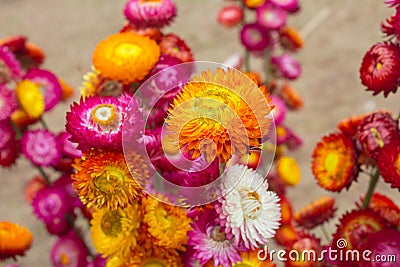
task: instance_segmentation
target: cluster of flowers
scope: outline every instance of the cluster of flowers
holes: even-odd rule
[[[274,236],[280,221],[279,196],[269,188],[266,178],[255,170],[263,160],[262,151],[273,153],[272,147],[278,142],[276,178],[271,178],[271,186],[284,195],[286,185],[294,185],[300,178],[296,160],[282,155],[286,149],[296,149],[302,141],[283,123],[287,108],[297,109],[302,106],[302,100],[290,85],[278,85],[278,79],[267,88],[256,73],[242,73],[233,69],[206,70],[191,78],[194,71],[192,51],[180,37],[172,33],[164,34],[161,27],[168,25],[176,15],[176,5],[169,0],[149,1],[130,0],[123,11],[128,21],[119,33],[111,35],[97,45],[92,58],[93,70],[84,76],[80,101],[73,104],[67,115],[66,129],[84,155],[73,164],[76,170],[72,176],[73,186],[83,203],[92,212],[91,235],[95,249],[107,259],[107,266],[239,266],[275,266],[269,261],[260,261],[257,256],[258,248]],[[182,208],[167,203],[176,203],[175,193],[158,190],[169,183],[185,188],[180,192],[187,200],[192,196],[190,189],[216,182],[222,173],[222,183],[213,188],[218,200],[199,206]],[[301,47],[301,42],[293,30],[289,30],[286,44]],[[279,138],[268,137],[272,123],[270,117],[273,111]],[[155,176],[163,176],[162,186],[151,182]],[[189,162],[190,169],[179,168],[181,162]],[[284,76],[283,80],[296,78]]]
[[[371,266],[397,266],[400,255],[400,208],[394,201],[384,194],[375,192],[376,185],[381,178],[392,187],[400,190],[400,139],[399,118],[386,111],[377,111],[372,113],[349,117],[338,123],[337,131],[326,136],[317,144],[313,152],[312,171],[320,187],[332,192],[339,192],[345,188],[349,189],[361,173],[368,174],[371,178],[368,192],[357,201],[354,208],[342,216],[332,237],[326,236],[330,242],[324,246],[318,238],[309,231],[335,217],[336,210],[335,199],[329,196],[324,196],[312,202],[292,216],[292,210],[290,206],[286,209],[282,208],[283,218],[291,218],[281,228],[277,235],[277,241],[289,249],[298,251],[300,256],[306,250],[315,252],[320,256],[322,250],[328,247],[337,251],[339,255],[348,255],[342,258],[325,256],[325,262],[310,261],[303,259],[294,266],[338,266],[342,267]],[[399,82],[397,63],[399,59],[397,52],[399,48],[397,44],[390,42],[374,45],[367,53],[362,62],[360,73],[362,83],[375,93],[384,92],[385,97],[391,92],[395,92]],[[400,32],[395,30],[395,23],[400,17],[398,12],[382,26],[384,33],[398,35]],[[367,258],[348,256],[350,251],[358,251],[360,256],[366,250],[371,251]],[[386,1],[389,5],[399,7],[400,1]],[[391,256],[398,260],[394,262],[381,260]]]
[[[31,204],[36,217],[44,223],[49,233],[60,237],[55,243],[51,253],[53,263],[58,266],[60,262],[70,260],[64,256],[65,252],[75,245],[85,247],[84,242],[71,231],[75,217],[74,208],[83,207],[72,187],[70,176],[73,171],[71,164],[74,158],[81,157],[81,154],[68,139],[70,135],[65,132],[55,134],[48,129],[43,119],[43,115],[68,98],[73,94],[73,89],[61,79],[51,72],[40,67],[46,57],[41,49],[28,41],[25,36],[15,36],[0,41],[0,165],[5,168],[14,165],[20,154],[26,157],[39,171],[40,175],[29,181],[25,191],[26,200]],[[22,256],[31,245],[33,237],[28,229],[9,222],[0,222],[0,260]],[[54,183],[44,168],[52,168],[55,175],[59,177]],[[73,239],[74,245],[67,244]]]

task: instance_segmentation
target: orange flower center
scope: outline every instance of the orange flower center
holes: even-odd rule
[[[69,259],[68,255],[66,253],[62,253],[61,255],[60,262],[62,266],[67,266],[69,263],[70,262]]]
[[[151,260],[151,261],[146,262],[141,266],[144,267],[166,267],[166,265],[165,265],[159,261],[155,260]]]
[[[244,263],[240,263],[236,265],[234,266],[236,267],[253,267],[251,265]]]
[[[115,130],[119,124],[119,118],[117,110],[115,106],[116,105],[108,104],[101,104],[99,105],[98,105],[92,110],[91,115],[92,119],[95,124],[99,125],[102,130],[106,131],[111,130]]]
[[[112,194],[119,190],[124,183],[124,175],[118,170],[110,169],[112,170],[106,170],[102,171],[99,175],[94,177],[94,183],[96,188],[104,193],[108,194]]]
[[[120,232],[122,231],[121,218],[122,218],[119,212],[117,211],[108,211],[108,212],[104,214],[102,218],[100,223],[101,229],[104,234],[108,236],[115,237],[117,237]]]
[[[123,43],[121,44],[120,44],[115,47],[115,54],[120,57],[123,58],[125,57],[130,58],[139,56],[143,50],[140,46],[135,44],[129,43]],[[122,66],[122,64],[124,63],[120,62]]]
[[[241,198],[240,203],[245,217],[251,219],[256,219],[258,215],[261,210],[261,204],[260,197],[257,192],[248,190],[244,190],[240,192],[240,194]]]

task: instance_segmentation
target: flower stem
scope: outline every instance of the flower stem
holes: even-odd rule
[[[361,207],[362,209],[366,209],[369,205],[370,201],[375,189],[377,184],[379,180],[380,174],[379,170],[376,167],[374,173],[370,175],[370,182],[369,186],[368,191],[365,197]]]
[[[83,236],[81,231],[76,226],[74,217],[70,214],[69,213],[65,215],[65,217],[68,223],[75,232],[80,239],[81,239],[85,246],[88,252],[89,256],[93,259],[95,258],[95,256],[88,244],[86,242]]]
[[[330,242],[330,237],[324,225],[321,225],[321,229],[324,236],[327,242]]]
[[[44,119],[43,118],[42,116],[40,119],[40,123],[41,123],[44,129],[48,130],[49,129]]]
[[[270,81],[271,74],[271,68],[270,64],[271,60],[271,51],[268,47],[265,52],[264,61],[264,76],[265,74],[264,80],[264,84],[268,86]]]
[[[246,72],[250,72],[250,55],[249,51],[245,48],[244,56],[245,70]]]
[[[16,134],[16,139],[19,140],[21,139],[23,134],[20,128],[11,120],[10,121],[11,125],[13,129]]]
[[[41,166],[37,166],[37,168],[39,172],[44,179],[47,185],[50,186],[51,184],[51,182],[49,176],[46,174]]]

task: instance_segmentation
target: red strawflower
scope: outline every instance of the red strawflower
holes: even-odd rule
[[[322,224],[334,217],[336,209],[335,204],[335,199],[331,197],[327,196],[323,196],[304,207],[296,213],[294,217],[297,223],[304,228],[311,229],[318,225]]]
[[[400,139],[398,141],[391,143],[383,148],[380,153],[377,160],[378,168],[380,171],[382,177],[386,182],[391,184],[391,187],[396,188],[400,190]]]
[[[230,5],[224,7],[218,12],[217,19],[219,24],[226,27],[232,27],[238,25],[243,19],[243,10],[240,6],[236,5]]]
[[[399,39],[400,35],[400,9],[398,6],[396,9],[396,13],[390,17],[391,18],[386,19],[386,23],[382,23],[381,25],[381,29],[384,34],[390,38],[396,37],[395,38]]]
[[[339,122],[337,126],[337,129],[341,132],[347,136],[351,138],[355,138],[357,133],[358,127],[359,125],[366,116],[367,115],[356,115],[344,119]]]
[[[161,38],[159,45],[161,49],[161,54],[168,55],[175,57],[179,59],[183,62],[190,62],[194,60],[191,50],[186,44],[185,41],[176,35],[172,33],[165,35]]]
[[[387,145],[391,144],[395,141],[399,140],[399,132],[397,122],[393,119],[389,113],[383,112],[375,112],[365,117],[361,122],[358,127],[357,140],[360,145],[367,155],[376,160],[381,153],[381,149]]]
[[[393,200],[382,194],[378,193],[374,193],[372,196],[368,207],[372,209],[374,211],[380,214],[380,216],[389,222],[395,227],[399,227],[400,225],[400,209],[393,201]],[[359,207],[361,207],[363,200],[364,202],[364,197],[362,197],[357,205]]]
[[[287,250],[288,254],[286,255],[292,255],[285,264],[286,267],[315,267],[320,265],[318,258],[322,249],[321,245],[320,240],[313,235],[306,232],[302,231],[298,233],[299,237],[297,241],[292,244]],[[299,258],[294,260],[293,256],[293,251],[297,251]]]
[[[360,70],[360,77],[363,85],[365,85],[369,91],[373,91],[373,95],[383,92],[385,98],[391,92],[395,93],[399,84],[400,76],[400,47],[391,43],[378,43],[371,47],[369,51],[364,56]]]

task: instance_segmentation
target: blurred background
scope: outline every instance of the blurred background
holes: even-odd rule
[[[335,130],[336,125],[342,118],[378,109],[384,109],[397,113],[399,109],[399,94],[391,95],[387,100],[380,95],[375,97],[370,93],[365,91],[358,78],[358,72],[364,52],[381,38],[379,25],[393,11],[384,5],[384,0],[351,1],[347,0],[309,0],[300,2],[303,10],[290,18],[289,24],[301,30],[305,25],[323,10],[330,12],[329,16],[313,29],[305,40],[305,47],[297,56],[303,67],[302,77],[293,84],[304,98],[305,106],[301,111],[290,113],[287,123],[304,139],[304,145],[298,152],[290,154],[299,161],[302,173],[302,180],[299,185],[289,190],[289,195],[296,210],[318,197],[328,193],[318,187],[311,173],[311,154],[315,145],[323,135]],[[40,46],[48,56],[43,67],[53,71],[77,90],[73,100],[60,106],[44,116],[52,131],[62,131],[65,123],[65,114],[71,102],[79,98],[78,89],[82,81],[82,75],[90,70],[92,53],[97,43],[108,35],[116,32],[120,29],[124,19],[122,12],[125,0],[34,0],[0,0],[0,39],[12,35],[24,34],[30,41]],[[225,29],[216,23],[216,13],[226,2],[222,0],[176,0],[178,7],[178,16],[173,24],[163,32],[173,31],[184,38],[193,51],[196,60],[222,62],[234,52],[243,52],[239,42],[237,29]],[[25,202],[23,192],[26,182],[37,173],[26,160],[21,159],[10,170],[0,170],[0,221],[7,220],[13,221],[28,227],[34,234],[35,239],[31,250],[19,262],[20,266],[50,266],[48,252],[54,240],[48,236],[43,225],[34,219],[29,205]],[[354,202],[367,190],[369,180],[361,174],[357,183],[353,183],[349,191],[341,193],[337,199],[340,214],[354,206]],[[378,191],[386,193],[399,202],[398,192],[381,183],[378,187]],[[326,225],[329,232],[335,231],[335,220]]]

